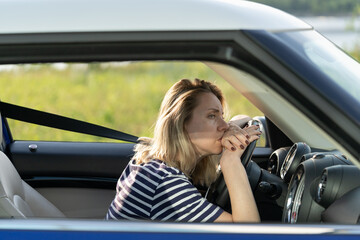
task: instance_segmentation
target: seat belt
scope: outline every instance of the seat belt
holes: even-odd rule
[[[138,142],[138,137],[119,131],[97,125],[74,119],[65,117],[58,115],[45,112],[24,107],[4,102],[0,102],[0,110],[3,117],[48,127],[70,131],[80,133],[113,139],[131,142],[136,143]]]

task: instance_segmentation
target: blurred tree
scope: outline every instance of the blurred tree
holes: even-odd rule
[[[253,2],[257,2],[265,4],[285,11],[293,14],[302,15],[350,15],[355,7],[359,4],[359,0],[252,0]]]

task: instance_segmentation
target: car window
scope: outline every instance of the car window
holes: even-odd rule
[[[0,66],[0,83],[2,90],[1,100],[10,103],[92,123],[118,130],[137,136],[152,136],[152,127],[156,120],[161,101],[165,93],[173,83],[182,78],[199,78],[215,82],[222,89],[228,102],[229,110],[228,119],[235,114],[245,114],[252,117],[264,115],[218,75],[201,62],[149,61],[146,62],[77,63],[32,64],[16,65],[6,65]],[[115,141],[99,137],[64,131],[8,119],[9,126],[14,140],[69,141]],[[265,145],[263,139],[259,145]]]

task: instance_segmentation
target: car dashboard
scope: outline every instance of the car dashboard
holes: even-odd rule
[[[264,191],[274,198],[274,193],[281,192],[275,196],[282,207],[282,214],[281,221],[285,223],[317,223],[321,222],[330,223],[354,224],[359,223],[360,199],[360,170],[355,166],[343,155],[337,151],[322,151],[318,149],[313,149],[304,142],[298,142],[289,147],[283,147],[276,150],[270,155],[266,173],[262,177],[269,174],[278,176],[276,178],[272,177],[270,181],[261,179],[259,185],[262,192],[265,184],[267,189],[273,189]]]

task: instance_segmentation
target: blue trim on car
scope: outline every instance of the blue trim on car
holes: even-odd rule
[[[10,144],[11,142],[10,135],[8,133],[7,124],[6,126],[3,116],[2,119],[2,127],[4,140],[6,145]]]
[[[70,231],[47,231],[15,230],[4,230],[0,232],[0,238],[3,240],[21,240],[25,239],[30,240],[35,239],[33,240],[43,239],[45,235],[47,240],[54,240],[75,239],[79,240],[83,239],[90,240],[95,240],[100,239],[104,240],[109,239],[113,240],[116,239],[128,239],[165,240],[183,240],[185,239],[194,240],[236,239],[269,240],[286,240],[290,239],[295,240],[306,240],[310,239],[323,240],[358,239],[358,236],[350,235],[311,235],[303,234],[305,235],[282,234],[267,235],[261,234],[249,234],[209,233],[166,233],[162,232],[158,233],[136,232],[114,232]]]

